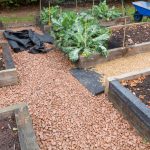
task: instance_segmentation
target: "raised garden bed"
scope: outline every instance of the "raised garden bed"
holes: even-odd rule
[[[36,18],[36,25],[39,26],[40,30],[44,33],[48,33],[49,34],[51,27],[52,26],[46,25],[45,25],[40,21],[40,17],[38,15]]]
[[[108,97],[109,99],[113,104],[125,117],[137,130],[146,140],[150,140],[150,103],[149,105],[150,99],[150,73],[150,67],[149,69],[145,69],[141,71],[133,72],[135,73],[130,73],[115,77],[112,77],[108,79],[108,83],[109,83],[106,89],[108,93]]]
[[[10,49],[8,43],[0,43],[0,87],[11,85],[17,84],[18,82],[17,72],[14,64],[13,59],[11,55]]]
[[[126,22],[127,24],[131,23],[131,18],[127,16],[125,17],[120,17],[116,19],[108,21],[104,20],[100,20],[100,25],[106,27],[108,27],[120,25],[124,25],[125,24],[125,20],[126,18]]]
[[[149,37],[150,29],[150,23],[143,23],[139,24],[139,23],[137,24],[133,24],[127,25],[126,31],[125,46],[124,48],[123,45],[123,40],[124,26],[114,27],[110,30],[112,30],[112,35],[108,43],[109,52],[109,56],[106,58],[102,56],[98,53],[96,53],[91,56],[87,58],[81,55],[77,64],[77,67],[82,68],[89,68],[94,66],[97,64],[98,64],[113,60],[118,58],[130,56],[137,54],[146,52],[150,52],[150,35]]]
[[[130,17],[125,17],[122,17],[118,18],[114,20],[107,21],[103,20],[100,20],[100,25],[106,27],[108,27],[120,25],[124,25],[125,23],[125,18],[126,18],[126,20],[128,24],[132,22],[131,21]],[[49,32],[51,28],[51,26],[42,24],[39,17],[36,17],[36,26],[37,24],[44,33],[49,33]]]
[[[36,141],[36,138],[33,130],[32,123],[31,119],[28,112],[28,108],[26,104],[22,103],[23,104],[20,104],[12,106],[2,109],[0,109],[0,149],[3,150],[39,150],[39,147]]]

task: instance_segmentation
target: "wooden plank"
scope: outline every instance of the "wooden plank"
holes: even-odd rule
[[[7,117],[9,115],[15,114],[16,121],[18,130],[19,142],[20,142],[21,150],[39,150],[39,147],[36,141],[36,137],[33,129],[32,122],[32,121],[29,114],[27,104],[25,103],[21,103],[19,104],[7,107],[6,108],[0,109],[0,117]]]
[[[0,71],[0,87],[14,85],[18,83],[18,78],[16,69],[6,69],[8,70],[4,70]]]
[[[15,68],[15,67],[11,53],[8,43],[2,43],[1,46],[2,44],[3,53],[3,57],[5,64],[6,69],[11,69]]]
[[[127,73],[117,76],[110,77],[106,79],[105,92],[107,94],[109,90],[109,83],[115,80],[119,81],[124,80],[129,80],[140,77],[140,76],[149,75],[150,75],[150,68],[145,68],[141,70],[140,70]]]
[[[120,25],[124,25],[125,23],[125,19],[126,17],[126,22],[129,23],[131,23],[131,18],[128,16],[124,17],[120,17],[113,20],[108,20],[110,21],[104,20],[100,20],[100,25],[106,27],[116,26]]]
[[[109,50],[109,54],[107,58],[103,56],[102,56],[98,53],[96,53],[91,56],[87,58],[83,56],[80,56],[79,59],[78,63],[75,65],[79,68],[87,68],[85,69],[93,67],[98,64],[104,63],[108,61],[114,60],[122,57],[126,57],[131,56],[142,53],[149,52],[150,52],[150,42],[146,42],[144,43],[138,44],[124,48],[124,47],[117,48],[115,49],[111,49]]]
[[[109,29],[122,28],[126,26],[126,27],[133,26],[142,25],[146,24],[150,24],[150,22],[142,22],[138,23],[132,23],[124,25],[116,25],[108,27]]]
[[[5,70],[1,70],[0,73],[0,87],[14,85],[18,83],[18,78],[17,73],[13,60],[10,50],[8,43],[0,43],[1,46],[2,44],[3,53],[3,57],[5,65]]]
[[[122,48],[118,48],[110,50],[109,49],[109,54],[107,58],[98,53],[96,53],[87,58],[83,56],[80,56],[79,59],[78,63],[76,65],[77,67],[82,68],[90,68],[96,65],[96,64],[100,64],[108,61],[114,60],[114,59],[123,57],[126,53],[127,52],[126,48],[120,47]]]
[[[36,137],[32,126],[32,121],[29,115],[28,108],[27,106],[26,106],[21,109],[19,109],[17,113],[15,113],[16,120],[18,129],[18,132],[20,144],[22,150],[39,150],[39,147],[36,141]]]
[[[117,80],[114,80],[110,82],[109,87],[108,97],[111,102],[113,103],[114,107],[118,109],[124,116],[129,122],[132,126],[133,125],[140,135],[144,137],[145,139],[150,141],[150,109],[146,107],[146,105],[139,100],[136,96],[131,93],[133,92],[131,92],[120,84]]]

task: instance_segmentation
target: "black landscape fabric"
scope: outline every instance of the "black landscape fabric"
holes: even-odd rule
[[[71,74],[83,85],[86,89],[92,93],[93,96],[94,94],[94,96],[99,94],[104,93],[104,87],[100,81],[100,80],[102,77],[102,75],[90,70],[78,69],[79,68],[74,68],[70,70]]]
[[[28,50],[29,53],[34,53],[32,54],[39,53],[45,53],[49,51],[51,49],[46,49],[44,45],[44,43],[54,44],[53,43],[53,37],[49,36],[51,35],[45,34],[41,35],[31,30],[25,30],[14,32],[15,31],[6,30],[8,31],[4,31],[4,33],[3,33],[5,38],[7,39],[9,44],[14,51],[14,52],[18,53],[17,52],[25,51],[23,50]]]

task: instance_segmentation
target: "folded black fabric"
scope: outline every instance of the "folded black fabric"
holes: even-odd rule
[[[36,54],[34,53],[44,53],[50,51],[44,47],[44,43],[46,43],[53,44],[54,40],[53,42],[53,37],[51,37],[51,36],[47,34],[41,35],[31,30],[25,30],[14,32],[15,31],[6,30],[8,31],[4,31],[4,33],[3,33],[5,38],[7,39],[9,44],[14,51],[15,52],[20,52],[26,50],[28,50],[28,52]]]

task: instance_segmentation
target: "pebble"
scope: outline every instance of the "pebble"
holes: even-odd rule
[[[144,144],[141,137],[136,132],[112,105],[104,94],[94,97],[75,79],[72,76],[69,71],[73,66],[67,59],[62,52],[55,50],[45,54],[40,54],[34,55],[27,52],[23,52],[15,54],[13,52],[13,58],[17,65],[17,70],[20,81],[18,85],[1,88],[0,93],[0,108],[21,102],[26,102],[29,106],[29,112],[31,115],[33,122],[33,126],[36,134],[37,140],[41,150],[81,150],[89,149],[90,150],[128,150],[149,150],[150,144]],[[136,56],[131,62],[130,59],[126,61],[122,64],[118,62],[116,63],[121,65],[121,68],[110,64],[104,65],[106,70],[114,70],[114,74],[118,72],[118,70],[129,71],[128,67],[132,69],[134,65],[142,67],[143,61],[149,63],[150,54],[148,57],[144,56],[140,63],[136,60]],[[126,142],[130,136],[130,143]],[[38,32],[40,31],[35,28],[31,28]],[[125,65],[128,70],[123,70]],[[133,62],[134,59],[136,61],[136,65]],[[88,147],[86,147],[86,143],[88,143]],[[111,66],[114,69],[110,69]],[[32,90],[32,96],[31,93],[31,88]]]

